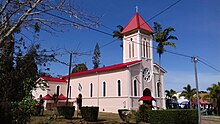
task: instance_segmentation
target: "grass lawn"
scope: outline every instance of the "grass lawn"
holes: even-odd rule
[[[82,123],[80,124],[88,123],[86,124],[93,123],[105,123],[112,124],[123,123],[118,114],[112,113],[108,113],[100,112],[98,117],[98,121],[96,122],[87,122],[82,119],[81,116],[77,117],[76,116],[76,111],[74,116],[73,119],[64,119],[64,117],[63,116],[59,116],[55,119],[52,117],[53,113],[52,111],[44,111],[44,115],[42,116],[33,116],[30,121],[30,124],[75,124]]]

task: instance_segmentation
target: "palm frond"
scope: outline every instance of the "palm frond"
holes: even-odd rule
[[[173,47],[176,48],[175,43],[166,41],[161,44],[166,45],[168,45]]]
[[[166,39],[166,41],[171,40],[177,40],[179,39],[175,36],[170,35],[170,37],[169,35]]]

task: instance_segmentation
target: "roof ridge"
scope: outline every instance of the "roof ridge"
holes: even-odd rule
[[[135,60],[137,61],[133,61],[124,63],[116,64],[112,65],[99,68],[95,69],[92,69],[80,72],[75,73],[71,73],[70,76],[70,77],[82,75],[87,74],[100,72],[114,70],[126,67],[129,65],[131,65],[142,61],[140,60]],[[67,75],[63,76],[62,75],[62,79],[66,78],[69,76]]]

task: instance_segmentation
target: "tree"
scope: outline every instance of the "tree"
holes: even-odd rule
[[[183,96],[188,99],[191,104],[192,102],[193,97],[196,93],[196,89],[195,88],[191,88],[191,86],[189,84],[185,87],[182,88],[184,89],[180,95],[181,96]],[[190,106],[191,108],[193,107],[191,106]]]
[[[73,2],[69,0],[53,0],[55,1],[47,0],[1,0],[0,9],[0,13],[1,19],[5,19],[0,21],[0,34],[4,34],[4,35],[0,37],[0,47],[2,46],[4,42],[6,42],[8,38],[12,36],[15,32],[21,29],[25,29],[26,31],[30,31],[29,27],[35,27],[37,23],[38,25],[42,30],[50,32],[57,31],[62,31],[64,30],[59,30],[57,26],[72,26],[77,29],[87,27],[93,26],[97,26],[99,21],[99,17],[88,15],[84,12],[75,7]],[[10,21],[10,27],[7,27],[7,26]]]
[[[28,103],[23,101],[32,99],[31,92],[35,87],[36,85],[36,80],[38,77],[38,68],[37,66],[43,65],[50,59],[46,59],[54,56],[46,55],[45,55],[43,51],[39,50],[39,45],[33,45],[27,50],[27,54],[21,51],[21,46],[12,47],[15,45],[11,45],[9,48],[4,45],[1,50],[0,53],[0,60],[1,58],[0,65],[0,90],[3,92],[0,92],[0,98],[1,96],[0,104],[0,108],[2,113],[0,113],[0,121],[3,122],[11,123],[13,117],[14,119],[19,118],[25,118],[25,116],[20,117],[20,116],[15,113],[22,111],[18,108],[22,105]],[[23,111],[29,111],[28,108]],[[18,53],[14,52],[16,51],[20,51]],[[25,119],[20,119],[23,120],[27,120]],[[23,106],[27,106],[29,105],[25,105]]]
[[[169,99],[173,99],[177,100],[177,98],[173,95],[176,94],[176,91],[172,89],[169,90],[165,90],[166,94],[166,97]]]
[[[153,40],[158,43],[157,48],[157,52],[159,55],[159,66],[161,66],[161,56],[164,52],[165,51],[164,46],[168,45],[172,47],[176,48],[175,44],[174,43],[169,41],[170,40],[177,40],[177,37],[175,36],[170,35],[171,32],[175,31],[174,28],[170,27],[163,30],[160,24],[159,24],[155,22],[154,23],[154,27],[153,27],[155,32],[153,36]],[[159,68],[159,84],[161,87],[161,71]],[[161,96],[160,94],[160,105],[162,105]]]
[[[122,41],[123,39],[123,34],[120,33],[124,30],[122,29],[124,29],[123,26],[119,25],[116,27],[120,30],[114,30],[113,33],[113,38],[116,37],[117,39]],[[123,43],[122,42],[120,46],[123,47]]]
[[[95,47],[92,59],[93,59],[93,67],[94,69],[99,68],[100,62],[100,48],[98,42]]]
[[[43,67],[45,67],[48,61],[53,61],[54,57],[54,54],[46,54],[46,49],[40,50],[38,45],[32,46],[27,52],[25,43],[30,39],[26,38],[28,33],[32,35],[33,31],[36,38],[36,32],[39,32],[41,28],[41,30],[51,33],[56,32],[64,32],[59,27],[67,26],[71,26],[77,29],[84,28],[88,28],[92,26],[97,26],[99,23],[99,17],[88,15],[84,12],[75,7],[71,0],[7,0],[0,0],[0,18],[1,16],[0,25],[0,91],[0,122],[11,123],[14,114],[12,110],[12,103],[16,103],[15,108],[21,102],[28,98],[32,99],[31,95],[31,91],[35,86],[35,79],[39,76],[39,72],[42,72]]]
[[[219,84],[212,84],[212,86],[207,88],[208,92],[209,90],[209,95],[208,96],[211,100],[212,103],[216,110],[218,116],[219,114],[220,116],[220,82],[217,83]]]
[[[78,64],[73,68],[72,73],[80,72],[88,70],[87,66],[83,63],[79,64]]]

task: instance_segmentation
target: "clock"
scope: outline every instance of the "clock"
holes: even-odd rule
[[[145,79],[148,83],[151,79],[151,74],[150,69],[146,68],[143,70],[143,75],[144,81]]]

